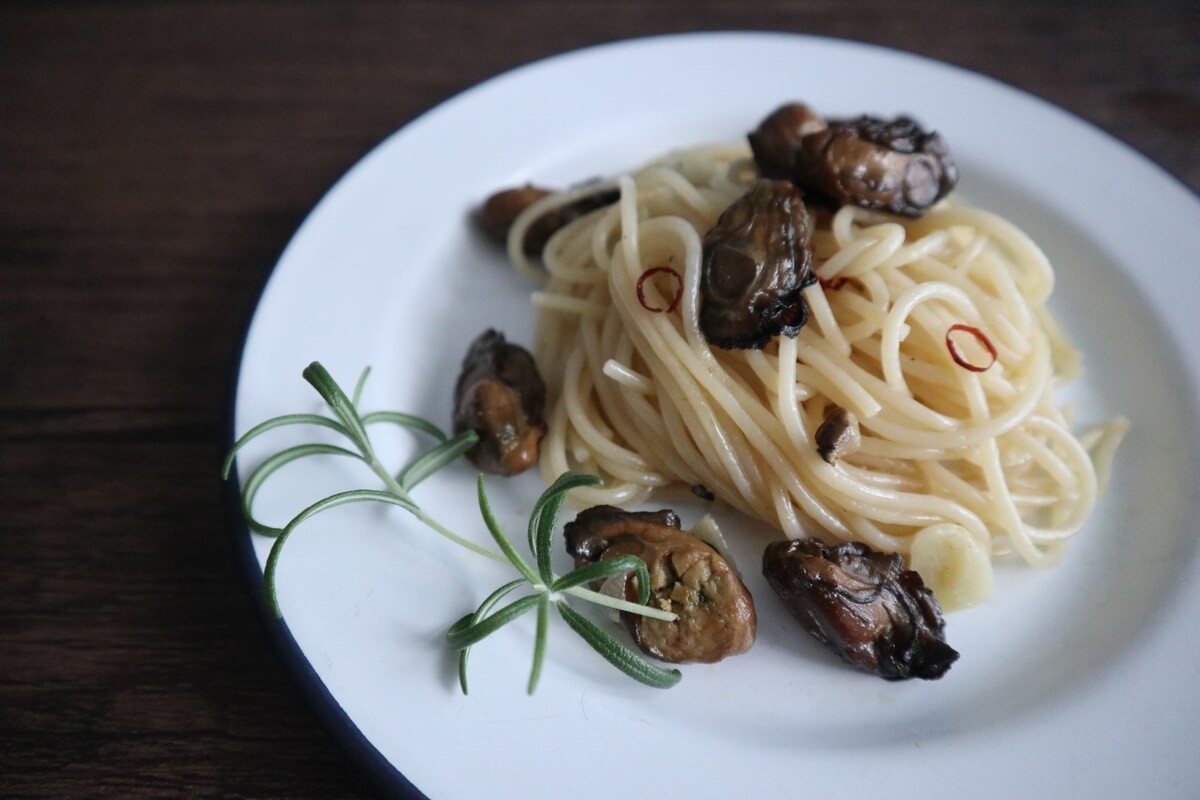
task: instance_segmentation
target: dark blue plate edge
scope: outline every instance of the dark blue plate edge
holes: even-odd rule
[[[262,572],[253,545],[253,536],[242,516],[239,472],[235,463],[222,489],[227,523],[251,599],[258,610],[258,618],[277,657],[283,664],[294,686],[298,689],[327,731],[350,760],[384,796],[401,800],[430,800],[387,760],[354,723],[326,687],[310,664],[284,622],[271,616],[265,595]],[[919,53],[885,45],[840,37],[781,30],[704,30],[649,35],[609,40],[549,55],[512,68],[444,99],[405,124],[411,124],[441,105],[476,89],[498,77],[563,56],[632,42],[692,36],[718,36],[724,34],[764,34],[774,36],[801,36],[902,53],[980,77],[1012,90],[1065,114],[1115,141],[1200,201],[1200,193],[1163,164],[1096,122],[1061,106],[1028,89],[1014,85],[979,70]],[[238,338],[226,395],[223,443],[227,452],[236,440],[235,419],[239,378],[249,330],[274,268],[264,278]],[[350,166],[350,170],[385,141],[386,137]],[[321,197],[328,195],[345,177],[344,172]],[[320,204],[319,199],[296,230]]]

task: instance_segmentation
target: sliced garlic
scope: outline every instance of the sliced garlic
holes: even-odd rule
[[[692,535],[711,546],[723,558],[729,563],[738,577],[742,577],[726,540],[716,520],[709,514],[705,514],[689,531]]]
[[[987,599],[992,592],[993,574],[990,556],[986,549],[961,526],[950,523],[941,523],[921,530],[914,536],[909,556],[909,567],[918,573],[945,611],[969,608]]]

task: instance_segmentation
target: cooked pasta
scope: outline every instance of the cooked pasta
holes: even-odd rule
[[[1052,395],[1055,380],[1077,374],[1079,358],[1046,309],[1055,275],[1043,252],[1014,225],[987,211],[945,200],[919,219],[898,218],[849,206],[814,219],[813,254],[818,282],[803,290],[811,315],[797,337],[777,336],[764,349],[726,350],[709,345],[699,327],[702,237],[756,175],[745,146],[697,148],[670,155],[614,182],[620,201],[571,222],[548,240],[539,268],[522,253],[524,231],[543,211],[572,201],[572,192],[546,197],[524,211],[509,233],[509,255],[519,271],[542,284],[532,297],[539,314],[534,353],[550,392],[549,431],[542,445],[541,468],[548,480],[571,468],[600,474],[604,486],[577,492],[583,502],[625,505],[644,501],[671,484],[700,485],[718,499],[788,535],[862,541],[878,549],[909,554],[916,540],[928,562],[931,542],[985,555],[968,564],[947,554],[943,598],[957,591],[970,603],[985,595],[992,576],[987,556],[1013,551],[1032,566],[1053,563],[1063,541],[1082,527],[1094,504],[1125,422],[1115,419],[1078,438]],[[862,437],[858,448],[830,464],[817,452],[813,435],[835,405],[853,412]]]

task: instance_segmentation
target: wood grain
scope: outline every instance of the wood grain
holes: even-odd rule
[[[871,2],[706,0],[702,2],[296,2],[245,1],[224,3],[6,3],[0,10],[0,502],[0,795],[7,797],[367,797],[374,791],[321,728],[272,655],[239,573],[216,475],[222,451],[229,379],[244,325],[275,258],[321,193],[374,143],[436,103],[499,71],[560,51],[619,38],[684,30],[772,29],[845,37],[912,50],[997,77],[1066,107],[1143,151],[1195,191],[1200,187],[1200,6],[1189,2]]]

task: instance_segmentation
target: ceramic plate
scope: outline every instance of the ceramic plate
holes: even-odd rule
[[[361,406],[421,413],[448,428],[453,380],[467,343],[489,325],[526,344],[532,338],[531,289],[471,228],[467,213],[492,190],[532,180],[553,186],[628,170],[670,148],[740,137],[783,100],[802,99],[830,116],[911,113],[945,135],[961,169],[959,196],[1011,219],[1043,246],[1058,272],[1052,306],[1085,355],[1086,376],[1063,392],[1084,423],[1123,413],[1132,421],[1109,492],[1055,570],[1001,569],[992,602],[948,617],[948,637],[963,656],[942,681],[891,683],[847,669],[803,635],[757,574],[763,536],[737,537],[733,547],[761,613],[758,642],[750,653],[711,667],[686,666],[682,683],[667,692],[648,689],[615,672],[556,620],[537,695],[524,694],[533,638],[532,617],[504,629],[473,651],[471,695],[459,693],[444,630],[510,575],[502,568],[440,539],[397,508],[351,506],[314,518],[290,540],[278,567],[284,652],[331,726],[394,794],[446,798],[498,796],[600,798],[634,796],[809,798],[857,796],[1011,798],[1200,797],[1199,572],[1196,561],[1200,270],[1200,201],[1144,157],[1063,111],[990,79],[909,54],[800,35],[693,34],[617,43],[549,59],[492,79],[425,114],[373,150],[322,200],[286,249],[263,294],[246,340],[236,391],[235,434],[270,416],[321,408],[300,372],[315,359],[349,387],[366,364],[374,367]],[[277,475],[260,496],[259,516],[279,525],[310,502],[340,489],[376,486],[370,472],[336,459],[298,462]],[[446,526],[486,543],[474,503],[473,473],[463,464],[439,474],[416,490],[416,499]],[[530,475],[490,483],[499,518],[519,540],[540,480]],[[273,450],[324,437],[310,428],[276,430],[243,453],[242,475]],[[382,425],[375,429],[384,461],[397,465],[413,450],[413,438]],[[240,529],[256,587],[270,542]]]

